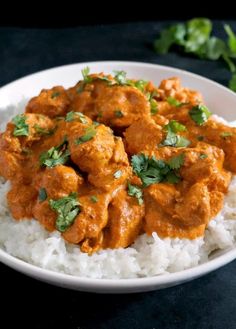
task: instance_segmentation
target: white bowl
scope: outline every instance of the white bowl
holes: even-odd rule
[[[184,86],[200,91],[203,95],[205,102],[214,113],[223,117],[229,121],[236,120],[235,112],[236,104],[236,94],[232,92],[228,89],[212,81],[195,74],[169,67],[143,63],[112,61],[103,62],[93,62],[76,64],[64,66],[43,71],[23,78],[15,81],[5,86],[0,89],[0,109],[19,102],[24,98],[29,98],[39,93],[42,88],[49,88],[55,85],[61,85],[68,87],[76,83],[81,77],[81,69],[88,65],[92,72],[101,72],[110,73],[114,70],[122,70],[126,71],[129,77],[150,80],[157,84],[163,79],[174,76],[180,77]],[[76,290],[103,293],[125,293],[147,291],[165,288],[185,282],[201,276],[223,266],[236,258],[236,247],[221,251],[215,253],[213,258],[207,262],[196,267],[175,273],[146,278],[128,279],[94,279],[78,277],[46,270],[27,263],[12,256],[0,249],[0,261],[9,266],[25,274],[40,280],[56,285],[65,287]]]

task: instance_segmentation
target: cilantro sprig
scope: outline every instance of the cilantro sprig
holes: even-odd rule
[[[196,124],[201,126],[202,125],[206,122],[211,115],[212,114],[209,110],[205,105],[200,104],[191,108],[191,111],[190,109],[189,114],[191,118]]]
[[[49,204],[52,210],[54,210],[57,214],[56,226],[57,230],[61,232],[65,232],[66,231],[68,227],[72,225],[76,217],[80,211],[80,207],[79,209],[80,204],[78,200],[77,199],[77,193],[74,192],[67,196],[56,200],[51,199],[49,200]]]
[[[212,22],[206,18],[195,18],[183,23],[175,24],[161,31],[160,35],[154,42],[154,49],[159,54],[166,54],[173,46],[177,46],[179,50],[185,53],[192,54],[200,58],[211,60],[223,60],[227,65],[232,75],[229,85],[230,89],[236,92],[236,65],[235,61],[236,55],[236,36],[235,34],[229,25],[224,25],[224,29],[228,38],[226,42],[218,37],[211,35],[212,31]]]
[[[187,147],[189,144],[190,146],[190,141],[186,138],[177,134],[179,132],[185,131],[187,130],[185,126],[177,121],[175,120],[171,120],[168,124],[163,127],[164,131],[166,131],[166,135],[164,139],[159,145],[159,146],[163,146],[182,147]]]
[[[20,115],[16,115],[12,120],[12,121],[15,126],[13,133],[14,136],[28,136],[29,134],[29,126],[26,122],[26,116],[23,114],[18,114]]]
[[[154,156],[149,158],[147,155],[144,154],[132,155],[131,162],[134,173],[140,178],[144,188],[152,184],[163,182],[166,182],[174,184],[179,182],[181,179],[179,172],[180,167],[184,164],[184,154],[179,155],[171,158],[168,162],[159,159],[157,160]]]
[[[135,197],[137,200],[139,205],[142,205],[143,203],[143,193],[141,188],[135,185],[132,185],[129,181],[128,183],[128,192],[127,192],[129,196]]]
[[[76,139],[75,142],[76,145],[79,145],[86,142],[91,140],[96,134],[96,130],[94,125],[92,125],[88,127],[85,130],[85,134]]]
[[[71,111],[67,113],[65,120],[67,122],[71,122],[75,120],[79,120],[81,123],[86,124],[87,122],[87,120],[84,114],[80,112],[77,112]]]
[[[66,163],[69,159],[70,153],[67,147],[68,142],[67,142],[66,138],[61,144],[55,147],[50,148],[49,150],[42,153],[39,158],[40,166],[44,166],[52,168],[58,165],[62,165]]]

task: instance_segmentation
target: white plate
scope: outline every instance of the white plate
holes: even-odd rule
[[[236,104],[236,94],[232,92],[228,89],[214,82],[195,74],[169,67],[143,63],[128,62],[105,62],[93,62],[76,64],[55,68],[37,73],[15,81],[5,86],[0,89],[0,109],[19,102],[24,98],[29,98],[39,93],[42,88],[49,88],[55,85],[62,85],[68,87],[76,83],[81,77],[81,69],[88,65],[92,72],[101,72],[110,73],[114,70],[122,70],[126,71],[129,77],[150,80],[157,84],[163,79],[174,76],[180,77],[184,86],[198,90],[203,94],[206,104],[217,114],[229,121],[236,120],[235,112]],[[236,247],[227,250],[216,252],[213,259],[201,265],[180,272],[147,278],[110,280],[106,279],[98,279],[82,278],[54,272],[37,267],[15,258],[11,256],[2,250],[0,250],[0,261],[13,268],[32,277],[52,284],[77,290],[104,293],[125,293],[146,291],[164,288],[176,285],[196,278],[214,270],[228,263],[236,258]]]

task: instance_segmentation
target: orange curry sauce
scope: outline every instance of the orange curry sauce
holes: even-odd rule
[[[47,90],[42,90],[40,94],[30,100],[23,115],[16,116],[7,126],[6,131],[0,134],[0,175],[11,182],[11,189],[8,193],[7,198],[12,216],[17,220],[35,217],[48,231],[59,230],[66,241],[80,245],[82,251],[90,253],[101,248],[111,248],[126,247],[133,243],[139,234],[157,232],[160,237],[176,237],[193,239],[204,234],[207,224],[221,209],[231,178],[232,173],[236,173],[236,130],[213,120],[199,93],[182,87],[178,78],[172,78],[162,81],[159,87],[155,87],[152,83],[141,80],[128,80],[124,72],[117,72],[115,76],[100,74],[89,75],[84,69],[84,80],[67,90],[60,86]]]

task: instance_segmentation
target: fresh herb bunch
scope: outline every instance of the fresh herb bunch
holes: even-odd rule
[[[206,18],[195,18],[186,22],[173,25],[161,31],[159,38],[154,41],[154,47],[156,52],[160,54],[166,54],[173,45],[179,46],[179,49],[186,53],[193,54],[200,58],[212,60],[224,60],[228,66],[232,74],[232,76],[229,82],[229,88],[236,92],[236,65],[235,61],[236,57],[236,36],[229,25],[224,25],[224,29],[228,37],[226,42],[219,38],[211,35],[212,29],[212,22]]]

